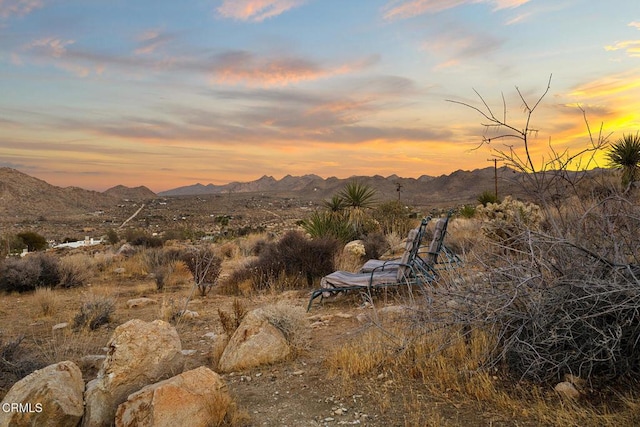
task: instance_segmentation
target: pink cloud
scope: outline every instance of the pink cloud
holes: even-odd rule
[[[392,0],[384,9],[384,18],[390,20],[401,19],[405,19],[424,14],[432,14],[463,5],[473,3],[488,3],[494,6],[494,11],[505,9],[518,8],[531,0]]]
[[[41,0],[0,0],[0,17],[5,18],[13,15],[22,16],[27,14],[36,9],[40,8],[44,6],[44,2]]]
[[[224,0],[223,4],[217,9],[218,13],[223,17],[236,19],[238,20],[259,22],[264,20],[281,14],[293,8],[301,6],[307,0]]]

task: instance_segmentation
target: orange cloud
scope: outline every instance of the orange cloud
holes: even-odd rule
[[[640,88],[640,77],[639,79],[640,70],[637,69],[626,72],[603,77],[599,79],[584,84],[574,89],[568,96],[587,99],[618,94]]]
[[[281,14],[293,8],[301,6],[307,0],[224,0],[223,4],[217,9],[218,13],[224,17],[245,21],[249,21],[260,22],[264,20]]]
[[[610,51],[624,50],[631,57],[640,57],[640,40],[628,40],[624,41],[618,42],[612,45],[605,46],[605,50]]]

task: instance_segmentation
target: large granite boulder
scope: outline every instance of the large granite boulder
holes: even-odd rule
[[[218,369],[223,372],[232,372],[284,360],[291,354],[291,348],[281,331],[270,323],[266,312],[261,309],[256,309],[245,316],[237,330],[233,334],[223,352],[218,363]]]
[[[191,427],[204,427],[212,425],[218,425],[222,422],[231,401],[224,383],[218,374],[205,367],[199,367],[155,384],[147,386],[129,396],[127,400],[118,407],[115,420],[116,427],[150,426],[157,427],[173,427],[187,424]]]
[[[63,361],[33,372],[13,385],[0,405],[0,426],[74,427],[79,424],[84,411],[83,402],[84,384],[80,368],[71,361]]]
[[[160,320],[150,322],[134,319],[117,327],[108,344],[108,353],[96,378],[88,383],[85,394],[85,413],[82,423],[83,427],[106,427],[112,425],[118,405],[124,402],[128,396],[145,386],[173,376],[183,371],[184,363],[180,339],[174,327],[168,323]]]

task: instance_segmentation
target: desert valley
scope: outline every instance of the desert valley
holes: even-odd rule
[[[634,339],[638,338],[636,244],[637,196],[616,191],[617,175],[612,170],[571,173],[543,178],[567,197],[540,198],[527,187],[528,177],[507,168],[459,171],[447,176],[412,178],[386,177],[322,178],[310,175],[216,186],[196,185],[155,194],[145,187],[116,186],[104,192],[56,187],[10,168],[0,168],[0,225],[4,259],[0,265],[0,395],[3,399],[0,425],[40,425],[45,415],[52,425],[164,425],[184,418],[203,426],[322,426],[345,425],[440,426],[635,425],[640,419],[635,389],[640,360]],[[356,290],[316,299],[307,313],[310,295],[333,270],[355,272],[370,258],[389,259],[402,255],[407,233],[428,217],[421,248],[429,247],[437,220],[451,215],[444,242],[446,250],[411,286]],[[495,199],[496,181],[501,194]]]

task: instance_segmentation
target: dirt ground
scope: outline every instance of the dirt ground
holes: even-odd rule
[[[446,425],[520,425],[490,414],[479,413],[473,403],[462,404],[441,401],[420,394],[418,386],[412,387],[409,379],[389,378],[379,371],[353,381],[329,376],[325,360],[331,351],[353,339],[367,328],[367,309],[360,304],[360,298],[355,295],[337,301],[315,304],[308,316],[311,338],[309,350],[293,360],[245,371],[224,374],[223,378],[240,409],[248,415],[251,426],[316,426],[361,425],[365,426]],[[30,355],[45,364],[68,359],[77,361],[86,354],[104,354],[106,344],[116,326],[134,318],[150,321],[159,317],[162,301],[183,302],[190,289],[184,285],[157,293],[153,280],[93,285],[86,288],[54,291],[59,295],[58,307],[51,315],[43,316],[32,294],[13,294],[0,296],[0,338],[6,342],[20,335],[26,336],[20,348],[23,355]],[[235,297],[212,293],[206,297],[193,299],[188,308],[199,313],[198,318],[180,321],[176,326],[181,338],[183,350],[190,350],[185,369],[211,365],[212,340],[207,333],[222,333],[217,309],[231,312]],[[111,323],[91,332],[74,332],[69,328],[53,331],[52,326],[72,319],[82,301],[94,295],[106,295],[115,297],[117,309]],[[293,305],[306,308],[309,291],[290,291],[280,295],[272,294],[241,298],[241,302],[247,310],[284,299]],[[414,389],[413,398],[420,399],[422,409],[426,400],[433,411],[433,418],[412,412],[406,388]],[[159,304],[138,308],[127,308],[127,300],[142,296],[157,300]],[[84,370],[85,380],[93,378],[96,370]],[[7,392],[0,389],[0,398]]]

